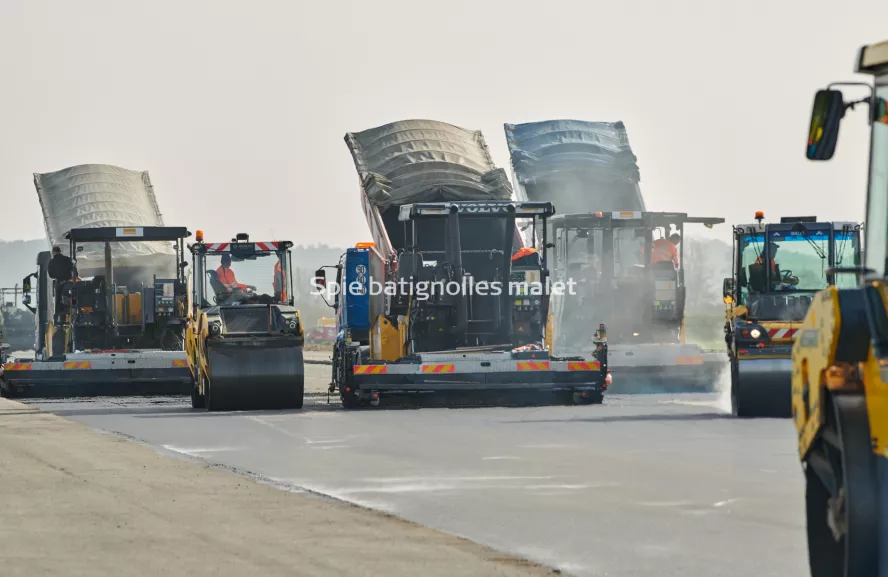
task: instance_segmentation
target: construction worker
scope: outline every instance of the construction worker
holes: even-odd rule
[[[279,256],[274,268],[274,278],[273,283],[275,298],[281,302],[287,302],[288,298],[287,299],[286,285],[282,269],[282,257]]]
[[[234,272],[230,267],[231,265],[231,258],[229,254],[226,253],[221,256],[221,264],[216,271],[218,280],[225,286],[229,293],[236,289],[243,291],[254,287],[240,283],[238,283]]]
[[[62,299],[63,293],[62,288],[62,283],[70,281],[75,278],[78,278],[73,261],[70,257],[63,255],[60,246],[54,246],[52,249],[52,257],[47,266],[47,273],[49,277],[55,281],[54,291],[54,302],[56,322],[60,324],[64,316],[63,312],[65,309]]]
[[[662,238],[658,239],[653,242],[651,264],[655,264],[661,262],[667,262],[671,261],[677,269],[679,265],[679,254],[677,246],[681,241],[680,234],[674,233],[667,238]]]
[[[540,256],[536,248],[529,247],[525,247],[518,250],[511,258],[512,264],[515,266],[540,266],[541,264]]]
[[[775,260],[775,257],[780,246],[775,242],[771,241],[769,244],[769,262],[771,270],[771,290],[776,290],[779,285],[786,284],[794,286],[798,284],[798,277],[791,277],[783,278],[780,270]],[[756,259],[755,264],[760,265],[764,263],[763,255],[761,253]]]
[[[55,245],[52,250],[52,257],[48,265],[47,271],[50,278],[60,282],[71,280],[75,275],[74,265],[71,258],[62,254],[61,248]]]

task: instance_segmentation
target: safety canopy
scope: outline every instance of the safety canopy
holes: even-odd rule
[[[74,228],[164,226],[163,220],[148,172],[140,172],[109,165],[85,164],[66,168],[55,172],[34,174],[34,182],[42,209],[47,237],[51,245],[60,245],[65,252],[68,242],[64,235]],[[114,267],[154,267],[157,262],[175,268],[173,243],[122,241],[111,243]],[[104,264],[104,244],[83,244],[83,251],[76,255],[81,276],[88,276],[90,270],[102,268]]]
[[[360,178],[363,190],[371,204],[383,211],[390,207],[419,202],[511,200],[512,189],[505,171],[495,166],[481,132],[469,130],[438,121],[413,119],[395,122],[360,132],[346,134],[345,138]]]
[[[639,187],[640,175],[636,157],[631,149],[625,127],[622,122],[594,122],[566,119],[504,125],[518,200],[552,201],[560,214],[647,209]]]

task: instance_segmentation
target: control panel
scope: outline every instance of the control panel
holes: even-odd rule
[[[157,279],[154,284],[154,305],[155,317],[167,317],[176,316],[177,306],[177,294],[176,287],[177,281],[174,279]]]

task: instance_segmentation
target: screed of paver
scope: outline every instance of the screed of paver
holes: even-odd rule
[[[83,425],[0,398],[0,564],[3,576],[178,576],[211,575],[218,577],[253,575],[274,576],[421,576],[426,577],[551,575],[557,571],[505,555],[454,536],[335,501],[309,495],[288,492],[194,462],[162,456],[149,446],[95,431]]]

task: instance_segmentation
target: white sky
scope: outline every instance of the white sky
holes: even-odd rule
[[[166,223],[204,229],[207,239],[227,239],[239,232],[309,244],[319,242],[344,246],[370,237],[358,199],[357,177],[343,135],[404,118],[429,118],[483,131],[498,166],[509,169],[502,124],[561,118],[625,122],[641,171],[642,189],[650,210],[672,210],[749,222],[757,209],[776,219],[781,213],[860,221],[864,210],[867,128],[861,110],[843,124],[839,150],[831,163],[809,163],[803,153],[814,90],[831,81],[866,79],[851,73],[859,45],[885,39],[888,2],[801,0],[731,2],[638,0],[601,1],[451,0],[444,2],[394,1],[153,0],[149,2],[111,0],[0,0],[0,201],[2,239],[39,238],[45,233],[31,174],[86,163],[106,163],[150,172]]]

